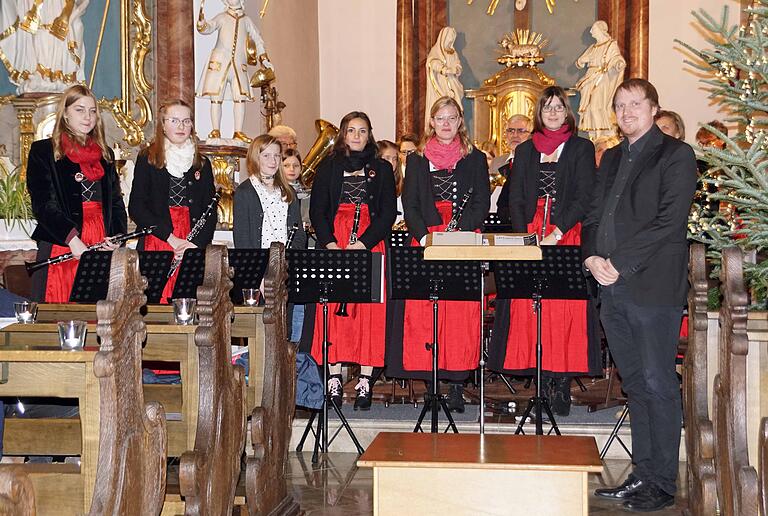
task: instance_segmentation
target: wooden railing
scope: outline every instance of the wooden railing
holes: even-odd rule
[[[265,344],[264,380],[261,406],[252,411],[251,434],[254,455],[247,460],[246,491],[249,514],[254,515],[279,514],[298,514],[299,507],[290,495],[285,478],[285,473],[295,402],[295,346],[287,339],[286,320],[287,285],[287,270],[284,245],[274,242],[270,249],[269,263],[265,280],[265,308],[264,312]]]

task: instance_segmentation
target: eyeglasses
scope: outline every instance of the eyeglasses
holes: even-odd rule
[[[505,131],[508,134],[515,134],[522,135],[530,133],[531,132],[527,129],[523,128],[506,128]]]
[[[554,106],[550,105],[546,105],[541,108],[541,111],[546,113],[553,112],[561,113],[565,111],[565,106],[561,105],[556,105]]]
[[[455,124],[459,120],[459,116],[457,115],[450,115],[452,116],[447,116],[433,117],[433,120],[439,124],[444,124],[442,123],[448,122],[451,124]]]
[[[410,150],[401,151],[402,154],[406,156],[408,156],[417,151],[415,150],[417,149],[408,149]]]
[[[173,125],[178,127],[178,126],[182,125],[185,127],[191,127],[193,124],[193,120],[190,118],[181,119],[177,118],[165,118],[165,121],[168,122]]]

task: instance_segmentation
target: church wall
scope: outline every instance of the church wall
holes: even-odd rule
[[[682,117],[686,126],[686,142],[695,143],[695,134],[700,124],[716,119],[721,119],[725,117],[711,104],[697,71],[684,63],[685,55],[683,49],[673,39],[678,39],[687,43],[696,48],[705,48],[707,45],[700,31],[700,27],[690,12],[702,8],[716,19],[720,19],[723,6],[727,5],[730,12],[730,24],[736,24],[739,20],[739,2],[735,0],[680,0],[673,2],[662,0],[650,0],[649,9],[649,79],[657,87],[662,108],[678,112]]]
[[[358,110],[366,112],[371,119],[374,134],[377,139],[395,139],[396,61],[396,0],[318,0],[320,87],[320,116],[336,126],[347,112]]]

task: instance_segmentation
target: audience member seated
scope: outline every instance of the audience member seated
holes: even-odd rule
[[[298,146],[296,133],[294,129],[288,126],[282,125],[276,125],[267,134],[277,139],[281,147],[284,157],[287,150],[290,149],[297,150]]]
[[[659,129],[664,133],[674,138],[681,140],[685,140],[685,125],[680,115],[673,111],[661,110],[656,114],[655,122]]]

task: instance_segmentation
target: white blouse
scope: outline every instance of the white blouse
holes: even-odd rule
[[[287,224],[288,204],[283,200],[280,188],[267,186],[262,183],[255,177],[249,177],[250,180],[259,197],[263,212],[263,219],[261,235],[261,249],[268,249],[272,242],[280,242],[284,244],[287,242]]]

